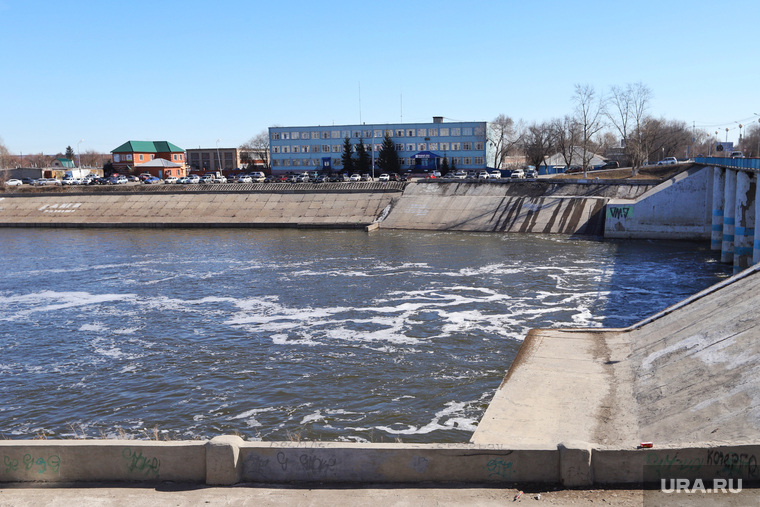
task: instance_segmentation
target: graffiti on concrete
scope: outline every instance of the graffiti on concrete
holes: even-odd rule
[[[651,467],[661,476],[674,476],[680,473],[681,474],[688,472],[694,472],[698,471],[702,468],[703,462],[703,458],[687,458],[679,457],[677,452],[673,455],[667,454],[663,455],[656,453],[651,453],[647,455],[646,461],[646,465]]]
[[[617,206],[607,205],[607,218],[622,219],[633,218],[633,206]]]
[[[727,475],[733,477],[741,477],[756,478],[760,477],[757,460],[756,456],[745,453],[727,452],[716,450],[708,450],[706,462],[707,465],[719,466],[721,475]]]
[[[160,469],[160,460],[154,457],[150,458],[143,456],[141,449],[134,450],[126,447],[122,452],[122,457],[127,461],[127,470],[130,472],[135,472],[140,473],[147,477],[152,475],[158,477]]]
[[[300,470],[310,474],[325,474],[333,470],[337,463],[335,457],[324,458],[311,454],[301,454],[295,463],[287,457],[285,453],[281,451],[277,453],[277,461],[280,465],[281,469],[286,473],[290,467],[290,471],[296,470]]]
[[[37,211],[41,211],[45,213],[73,213],[77,208],[81,207],[83,203],[63,203],[59,204],[51,204],[53,205],[46,204],[40,207]]]
[[[61,461],[60,457],[56,455],[52,455],[46,458],[42,457],[35,457],[30,454],[24,454],[20,460],[15,457],[5,455],[3,461],[6,474],[11,474],[20,471],[35,471],[39,474],[43,474],[49,471],[56,474],[60,472]]]
[[[516,472],[513,467],[513,462],[510,461],[508,462],[500,458],[496,458],[489,460],[486,466],[490,477],[497,476],[503,479],[508,479]]]

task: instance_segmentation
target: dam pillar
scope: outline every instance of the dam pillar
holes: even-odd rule
[[[722,250],[724,212],[725,192],[725,169],[715,166],[713,170],[712,212],[711,245],[711,250],[718,252]]]
[[[757,194],[760,192],[760,179],[756,174],[755,179],[755,196],[754,200],[755,206],[755,221],[760,215],[760,195]],[[755,234],[753,241],[753,256],[752,263],[756,264],[760,263],[760,239]]]
[[[734,238],[734,263],[733,270],[735,274],[749,267],[752,262],[755,224],[755,184],[751,174],[744,171],[738,171],[736,178],[735,219]]]
[[[733,263],[734,249],[734,236],[736,191],[736,171],[727,169],[725,179],[725,189],[724,212],[722,241],[721,254],[721,262],[726,263]]]

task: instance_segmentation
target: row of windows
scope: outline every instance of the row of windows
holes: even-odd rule
[[[272,140],[343,139],[347,137],[352,138],[382,138],[386,135],[390,137],[429,137],[470,136],[474,135],[479,136],[485,135],[485,127],[441,127],[439,128],[410,128],[362,130],[303,131],[277,132],[272,132]]]
[[[317,159],[276,159],[272,161],[272,167],[305,167],[309,166],[318,167],[322,166],[322,158]],[[450,160],[453,165],[484,165],[484,157],[452,157]],[[415,165],[416,159],[412,157],[408,158],[400,157],[398,162],[402,166],[410,166]],[[339,158],[332,158],[332,167],[342,167],[342,160]]]
[[[483,150],[485,144],[481,142],[472,143],[470,142],[458,143],[451,143],[446,142],[442,143],[432,142],[430,143],[399,143],[395,145],[396,151],[458,151]],[[343,144],[334,144],[332,145],[316,145],[272,146],[272,154],[287,153],[342,153],[343,149]],[[372,151],[379,153],[382,149],[382,144],[376,144],[372,145],[365,145],[365,150],[371,153]],[[354,144],[354,151],[357,149]]]
[[[141,154],[137,154],[135,158],[136,162],[141,162],[146,161],[147,155]],[[177,161],[183,160],[183,154],[172,154],[172,160]],[[117,153],[113,155],[114,162],[118,163],[122,161],[122,155]],[[123,161],[133,161],[133,154],[123,154]],[[155,155],[151,153],[149,161],[155,160]]]

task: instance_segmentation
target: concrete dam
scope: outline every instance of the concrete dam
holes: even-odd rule
[[[0,482],[141,481],[179,481],[223,485],[242,483],[490,483],[504,486],[527,482],[580,487],[613,484],[659,483],[662,478],[733,478],[760,481],[760,375],[760,334],[754,312],[760,301],[760,271],[756,265],[626,329],[532,329],[468,444],[430,444],[319,442],[246,442],[235,436],[220,436],[207,441],[56,440],[0,441],[5,466]],[[550,181],[491,184],[466,182],[371,183],[341,187],[289,186],[277,191],[274,187],[145,188],[65,189],[55,192],[8,192],[0,195],[0,227],[351,227],[570,234],[628,238],[711,239],[711,216],[734,214],[719,194],[732,191],[723,169],[695,166],[664,182],[622,184],[600,181],[562,183]]]

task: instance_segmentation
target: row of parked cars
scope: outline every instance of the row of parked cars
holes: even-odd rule
[[[506,178],[513,179],[537,178],[538,175],[535,169],[522,170],[524,169],[515,169],[507,172],[504,176],[502,171],[496,170],[488,171],[484,170],[478,171],[467,171],[461,170],[454,172],[450,172],[443,176],[444,179],[475,180],[498,180]],[[441,177],[440,173],[434,171],[431,175],[432,178]]]

